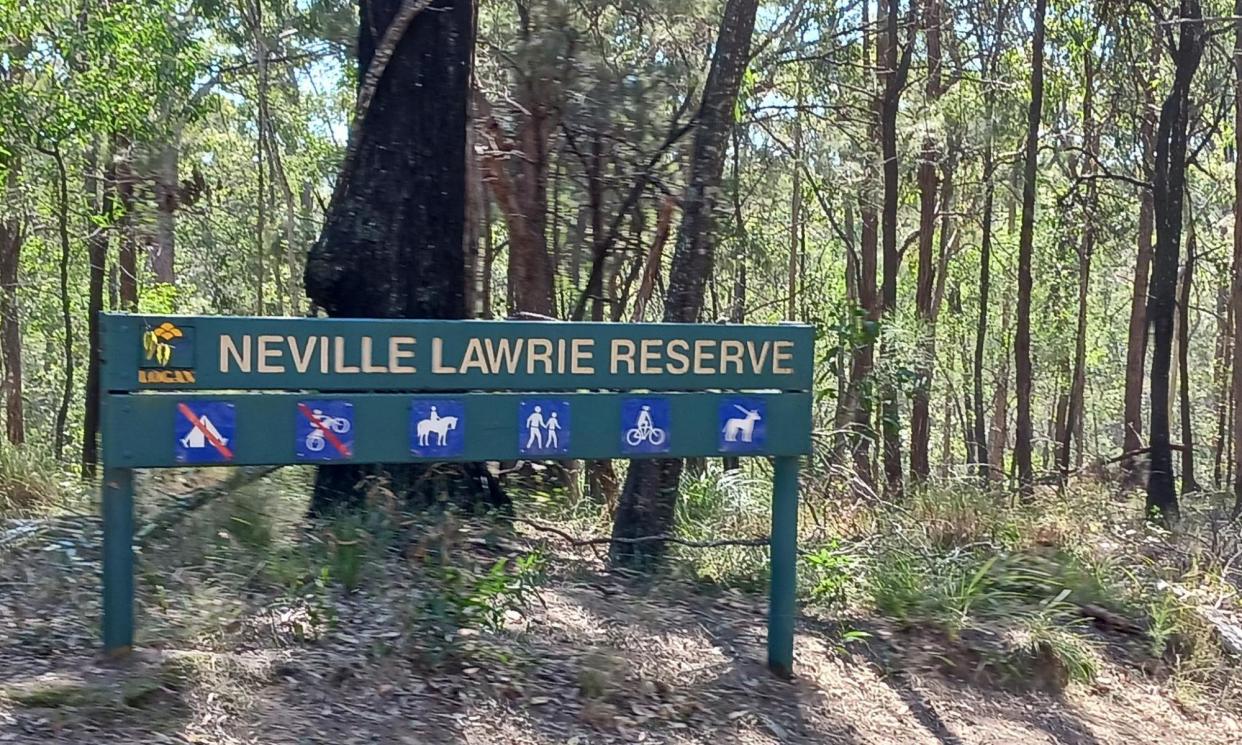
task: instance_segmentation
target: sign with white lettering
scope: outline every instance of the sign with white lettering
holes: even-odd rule
[[[812,329],[804,326],[774,326],[525,322],[203,317],[192,318],[125,316],[103,316],[104,347],[111,357],[103,384],[109,390],[180,389],[451,390],[545,390],[608,389],[691,390],[709,387],[738,390],[808,390],[812,380]]]
[[[813,329],[797,325],[776,326],[216,317],[162,317],[101,314],[99,387],[103,462],[103,638],[107,651],[127,651],[134,639],[133,469],[208,464],[247,466],[346,461],[361,464],[706,457],[736,454],[773,457],[773,505],[769,664],[782,676],[791,673],[795,611],[798,462],[812,447]],[[172,422],[173,448],[165,438]]]

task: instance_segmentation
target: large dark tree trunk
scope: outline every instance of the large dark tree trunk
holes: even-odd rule
[[[436,0],[387,45],[386,29],[411,0],[362,0],[360,7],[358,57],[362,94],[346,157],[320,236],[310,252],[305,273],[306,291],[315,304],[336,317],[422,318],[461,319],[466,315],[463,241],[465,202],[467,101],[472,43],[472,3],[467,0]],[[481,496],[499,505],[505,498],[481,464],[451,467],[412,465],[320,467],[311,512],[359,504],[365,495],[364,478],[385,474],[393,491],[420,506],[446,499],[462,504],[477,504]],[[365,81],[375,79],[373,61],[381,68],[372,92]]]
[[[683,202],[683,215],[674,253],[664,312],[665,322],[698,322],[702,310],[705,290],[712,273],[714,261],[713,215],[720,186],[729,135],[734,123],[734,109],[743,73],[747,66],[758,0],[727,0],[700,109],[697,114],[689,178]],[[632,461],[614,520],[613,537],[624,538],[672,533],[675,506],[683,464],[679,459]],[[641,566],[660,560],[667,548],[660,542],[614,543],[609,556],[616,565]]]
[[[1031,400],[1032,380],[1031,345],[1032,255],[1037,185],[1038,142],[1042,108],[1046,0],[1036,0],[1034,15],[1034,35],[1032,43],[1032,73],[1024,158],[1021,226],[1019,240],[1017,318],[1015,345],[1015,367],[1017,402],[1014,456],[1019,482],[1024,494],[1028,493],[1033,480]]]
[[[1142,405],[1148,337],[1146,309],[1149,275],[1153,250],[1154,204],[1151,189],[1143,189],[1140,194],[1140,207],[1138,229],[1138,242],[1128,332],[1124,398],[1123,429],[1123,452],[1136,452],[1142,448]],[[1148,61],[1147,84],[1143,85],[1145,107],[1140,130],[1144,168],[1148,181],[1152,180],[1155,129],[1157,114],[1153,82],[1159,73],[1161,35],[1159,23],[1153,25]],[[1137,459],[1123,459],[1122,467],[1128,485],[1136,486],[1141,468]]]
[[[1148,320],[1153,329],[1151,383],[1151,446],[1146,509],[1168,522],[1176,520],[1178,512],[1170,443],[1170,376],[1177,280],[1182,227],[1191,82],[1201,59],[1203,48],[1202,14],[1199,0],[1180,0],[1177,47],[1173,50],[1174,74],[1172,87],[1162,106],[1156,135],[1153,192],[1156,236],[1147,311]]]

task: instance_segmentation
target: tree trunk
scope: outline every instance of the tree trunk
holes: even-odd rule
[[[1078,248],[1078,271],[1077,322],[1075,336],[1075,348],[1065,429],[1058,459],[1058,470],[1062,475],[1070,471],[1071,444],[1075,435],[1081,432],[1084,408],[1087,319],[1090,283],[1090,274],[1095,242],[1095,214],[1097,203],[1096,181],[1092,180],[1087,183],[1081,242]],[[1083,176],[1093,176],[1098,152],[1099,133],[1093,118],[1093,98],[1095,83],[1093,53],[1089,49],[1084,52],[1084,76],[1082,109],[1085,157],[1082,161]],[[1082,444],[1080,435],[1078,445],[1081,452]]]
[[[660,273],[664,248],[671,230],[671,222],[676,200],[668,195],[661,201],[658,209],[656,229],[643,271],[636,297],[631,321],[637,323],[643,320],[646,307],[650,300],[656,280]]]
[[[138,306],[137,259],[134,211],[135,207],[134,192],[135,178],[132,166],[133,149],[130,140],[125,136],[115,137],[116,147],[113,157],[116,161],[116,183],[117,195],[121,204],[121,215],[118,222],[119,243],[117,260],[118,266],[118,286],[120,309],[129,312],[137,312]]]
[[[992,418],[988,443],[988,470],[989,478],[994,481],[1003,481],[1005,472],[1004,454],[1008,441],[1009,426],[1008,413],[1008,401],[1010,376],[1009,359],[1009,350],[1005,349],[1002,354],[993,397]],[[1002,346],[1007,346],[1009,339],[1011,315],[1010,304],[1007,297],[1002,306],[1001,338]]]
[[[472,42],[472,3],[461,0],[439,0],[413,18],[403,33],[383,34],[403,4],[400,0],[362,0],[358,47],[359,79],[377,78],[372,98],[354,114],[359,120],[351,130],[353,157],[347,158],[321,234],[309,253],[304,280],[308,296],[334,318],[461,318],[465,317],[463,240],[465,199],[466,111]],[[482,499],[502,507],[507,501],[483,465],[421,465],[323,466],[318,471],[311,511],[318,514],[364,501],[367,477],[386,475],[392,490],[418,506],[444,501],[475,505]]]
[[[908,43],[901,50],[898,31],[899,0],[888,0],[887,15],[882,25],[886,28],[881,57],[884,92],[880,102],[880,130],[884,194],[882,214],[882,238],[883,272],[881,295],[882,314],[892,319],[897,309],[897,282],[901,259],[897,243],[898,213],[900,191],[897,146],[897,118],[901,95],[905,87],[911,59],[913,43]],[[903,491],[899,391],[888,375],[882,386],[881,425],[886,496],[899,499]],[[890,355],[893,350],[882,347],[881,354]]]
[[[920,205],[920,222],[918,244],[918,262],[916,282],[916,307],[919,318],[920,352],[916,363],[919,369],[913,397],[911,415],[911,452],[910,461],[911,479],[916,482],[926,481],[930,473],[929,450],[930,434],[931,352],[929,340],[934,333],[932,314],[932,294],[934,283],[933,249],[935,236],[936,200],[938,186],[937,165],[940,156],[935,141],[929,137],[924,140],[917,175]]]
[[[790,321],[797,321],[797,301],[798,297],[800,214],[803,199],[801,178],[802,174],[801,162],[803,156],[801,110],[803,103],[801,70],[800,66],[797,72],[796,93],[793,129],[793,180],[790,207],[789,242],[789,250],[787,280],[787,305],[785,318]]]
[[[939,147],[931,135],[924,138],[917,175],[920,209],[920,220],[916,285],[916,308],[920,322],[920,351],[918,359],[918,378],[913,396],[911,416],[911,479],[924,482],[930,474],[929,446],[930,442],[930,399],[932,384],[935,328],[933,313],[933,288],[937,278],[932,257],[937,206]],[[942,22],[939,0],[927,0],[923,25],[927,48],[928,76],[926,86],[927,105],[935,105],[941,94],[941,44]]]
[[[1140,208],[1138,226],[1138,243],[1128,331],[1124,399],[1123,428],[1123,452],[1130,453],[1139,451],[1142,447],[1142,412],[1144,377],[1148,339],[1148,327],[1146,309],[1149,275],[1153,251],[1154,203],[1151,189],[1145,188],[1140,191]],[[1156,23],[1151,40],[1148,63],[1147,84],[1143,85],[1144,104],[1140,132],[1144,170],[1149,182],[1153,180],[1156,115],[1157,110],[1153,82],[1159,74],[1161,39],[1161,27]],[[1128,457],[1121,462],[1125,482],[1132,487],[1138,484],[1141,470],[1141,461]]]
[[[868,140],[877,147],[865,155],[863,186],[858,197],[861,224],[857,291],[859,308],[862,314],[851,351],[849,385],[847,392],[852,420],[847,441],[851,443],[855,476],[869,492],[874,489],[870,446],[875,437],[872,425],[873,395],[871,375],[874,365],[875,339],[881,312],[877,291],[879,224],[872,189],[876,181],[874,163],[879,139],[879,98],[877,94],[868,122]],[[871,3],[863,3],[862,68],[869,71],[873,67],[869,9]]]
[[[72,321],[69,282],[69,267],[71,259],[71,244],[68,225],[70,205],[68,191],[68,176],[62,153],[57,148],[51,151],[56,167],[57,219],[57,232],[60,247],[59,268],[60,307],[63,332],[62,348],[63,352],[64,382],[54,424],[54,453],[57,460],[62,460],[65,446],[69,438],[67,427],[68,410],[71,404],[75,373],[75,363],[73,355],[74,330]]]
[[[1182,227],[1191,83],[1204,50],[1199,0],[1181,0],[1177,28],[1178,44],[1173,56],[1174,74],[1172,87],[1161,108],[1155,144],[1155,162],[1153,190],[1156,239],[1154,249],[1147,315],[1153,329],[1153,347],[1151,377],[1151,447],[1147,494],[1147,513],[1170,523],[1178,518],[1178,504],[1174,481],[1170,440],[1170,375],[1177,279]]]
[[[100,372],[99,315],[103,310],[104,286],[109,231],[98,223],[111,216],[116,178],[115,160],[108,151],[104,182],[101,187],[96,176],[101,149],[97,140],[88,151],[85,167],[85,191],[91,207],[93,218],[86,223],[89,272],[88,279],[88,362],[85,390],[84,430],[82,452],[83,474],[93,477],[98,460],[98,436],[100,420],[99,376]]]
[[[1182,485],[1181,494],[1185,495],[1200,491],[1195,475],[1194,458],[1194,441],[1188,360],[1189,352],[1189,306],[1191,297],[1195,264],[1198,247],[1193,222],[1190,223],[1187,236],[1187,253],[1178,302],[1178,360],[1180,383],[1180,411],[1182,434]]]
[[[700,109],[697,114],[689,177],[683,203],[682,220],[675,248],[664,312],[665,322],[698,322],[702,309],[706,285],[712,274],[714,259],[712,217],[723,171],[729,133],[734,124],[734,109],[743,73],[747,66],[758,0],[727,0]],[[683,461],[676,459],[632,461],[614,520],[613,537],[626,538],[671,533]],[[667,547],[657,543],[614,543],[609,555],[614,564],[640,566],[661,560]]]
[[[983,386],[983,368],[989,317],[991,266],[995,191],[994,114],[997,91],[995,83],[991,83],[985,95],[985,137],[982,168],[984,199],[981,232],[979,283],[979,313],[977,321],[972,369],[973,377],[972,383],[973,433],[977,457],[977,475],[985,483],[992,477],[989,466],[992,462],[988,436],[988,426],[985,420]],[[996,80],[1007,17],[1008,5],[1000,4],[997,9],[987,68],[989,81]]]
[[[1042,111],[1046,0],[1036,0],[1034,15],[1034,34],[1032,44],[1032,73],[1024,158],[1021,224],[1019,242],[1018,272],[1017,325],[1015,344],[1015,363],[1017,402],[1014,458],[1021,490],[1024,495],[1029,495],[1033,483],[1031,403],[1032,377],[1031,348],[1031,316],[1033,234],[1036,204],[1039,131]]]
[[[1213,446],[1213,486],[1218,490],[1223,487],[1226,459],[1225,454],[1229,431],[1229,403],[1231,396],[1230,378],[1232,347],[1232,309],[1229,302],[1228,274],[1218,287],[1217,295],[1216,314],[1218,319],[1213,368],[1214,407],[1217,421]]]
[[[179,124],[173,127],[168,140],[160,149],[156,169],[154,188],[156,207],[156,239],[151,246],[150,261],[153,277],[156,283],[175,284],[175,241],[176,213],[179,200],[179,155],[182,132]],[[105,188],[110,189],[111,185],[106,183]]]
[[[993,142],[989,131],[983,156],[984,203],[982,216],[979,281],[979,311],[976,329],[972,363],[973,387],[973,435],[978,456],[978,477],[985,481],[990,478],[989,467],[991,457],[984,411],[983,377],[984,357],[987,333],[990,298],[990,286],[993,212],[995,192]]]
[[[0,220],[0,355],[3,359],[4,376],[3,380],[6,438],[11,445],[22,445],[25,441],[25,425],[23,399],[23,380],[21,318],[18,296],[20,260],[25,240],[25,225],[21,215],[6,213]],[[15,156],[9,163],[6,192],[16,189],[20,163]]]
[[[1233,513],[1235,518],[1242,513],[1242,406],[1238,403],[1242,394],[1242,0],[1235,0],[1235,41],[1233,58],[1235,75],[1234,105],[1235,109],[1234,136],[1234,214],[1233,253],[1230,301],[1233,317],[1232,384],[1232,400],[1233,414],[1231,422],[1233,455],[1232,467],[1235,502]]]

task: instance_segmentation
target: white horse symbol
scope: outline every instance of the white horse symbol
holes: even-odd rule
[[[436,434],[436,446],[447,446],[447,432],[456,429],[458,422],[458,416],[448,416],[435,419],[424,419],[419,421],[417,427],[418,445],[425,447],[430,445],[430,437],[432,433]]]
[[[756,410],[749,410],[735,404],[734,407],[745,415],[740,418],[731,418],[727,420],[723,431],[725,442],[735,442],[740,441],[748,443],[752,441],[754,426],[756,422],[761,420],[761,414]]]

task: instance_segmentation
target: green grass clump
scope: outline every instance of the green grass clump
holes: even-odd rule
[[[83,493],[83,489],[73,474],[66,472],[50,453],[30,444],[15,446],[7,444],[0,446],[0,517],[19,517],[48,514],[70,507]]]

